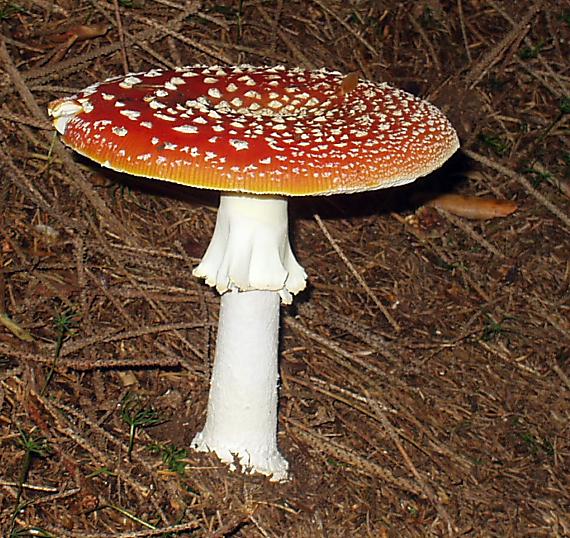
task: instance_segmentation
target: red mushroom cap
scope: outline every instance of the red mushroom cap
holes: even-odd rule
[[[280,67],[257,67],[243,65],[235,67],[187,67],[169,71],[155,70],[111,79],[85,89],[75,96],[51,102],[49,110],[64,142],[78,152],[107,167],[132,174],[204,188],[260,194],[304,195],[353,192],[404,184],[429,173],[443,164],[460,147],[456,133],[444,115],[430,103],[382,83],[358,80],[354,73],[347,76],[327,70],[310,71]]]

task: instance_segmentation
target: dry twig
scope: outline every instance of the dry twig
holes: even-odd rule
[[[477,62],[472,67],[465,78],[466,85],[472,88],[477,85],[480,81],[502,57],[510,46],[517,40],[522,39],[526,33],[530,30],[530,24],[540,10],[542,2],[543,1],[539,0],[530,7],[524,16],[510,32],[504,36],[502,40],[489,51]]]
[[[545,196],[532,186],[530,182],[523,176],[487,157],[468,149],[463,149],[465,154],[472,159],[498,172],[515,180],[523,186],[525,190],[552,213],[559,218],[570,231],[570,217],[566,214]]]
[[[364,289],[373,302],[380,310],[386,319],[397,333],[402,330],[399,325],[386,308],[380,301],[361,275],[347,257],[341,248],[331,234],[318,214],[314,214],[313,216],[319,227],[335,251],[359,283]]]

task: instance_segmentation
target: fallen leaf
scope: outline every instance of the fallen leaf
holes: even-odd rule
[[[473,196],[466,196],[454,194],[446,194],[436,197],[425,204],[428,206],[438,208],[458,216],[476,220],[483,220],[507,216],[513,213],[518,207],[516,203],[508,200],[500,200],[489,198],[484,198]]]
[[[128,387],[139,384],[138,380],[132,371],[122,371],[120,370],[117,372],[121,382],[124,387]]]
[[[358,73],[352,72],[344,77],[337,92],[340,97],[345,96],[356,88],[359,80]]]
[[[75,41],[82,41],[95,38],[100,37],[106,34],[109,28],[108,24],[98,24],[94,25],[74,25],[65,32],[57,34],[53,34],[49,36],[49,39],[54,42],[63,43],[71,39]]]

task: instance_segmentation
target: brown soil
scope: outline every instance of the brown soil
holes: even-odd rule
[[[320,536],[418,537],[433,536],[561,537],[570,535],[570,240],[570,4],[562,2],[422,1],[406,4],[391,0],[217,1],[117,0],[0,1],[0,312],[4,312],[0,335],[0,524],[3,536],[112,537],[173,536],[313,537]],[[101,169],[60,146],[46,117],[46,103],[109,76],[159,66],[242,63],[333,68],[390,83],[433,101],[447,113],[461,135],[463,149],[442,170],[408,187],[352,196],[294,200],[291,204],[295,250],[310,276],[310,287],[283,311],[279,444],[292,466],[292,480],[284,485],[230,471],[212,456],[187,451],[191,436],[203,425],[219,297],[190,274],[210,238],[215,220],[216,197],[198,190],[145,182]],[[506,218],[472,221],[418,204],[442,191],[517,201],[518,211]],[[123,409],[154,411],[162,423],[137,429],[131,461],[126,457],[130,432]],[[107,24],[108,33],[81,41],[63,33],[78,24]],[[348,258],[370,289],[359,284],[339,253]]]

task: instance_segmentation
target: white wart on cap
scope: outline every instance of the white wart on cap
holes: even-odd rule
[[[49,110],[64,142],[77,151],[107,167],[137,175],[205,188],[256,194],[304,195],[355,192],[403,184],[425,175],[442,165],[460,147],[455,131],[442,113],[429,103],[386,84],[360,80],[327,70],[310,71],[280,67],[257,67],[244,65],[233,67],[187,67],[169,71],[156,70],[115,78],[87,88],[75,96],[51,102]]]

